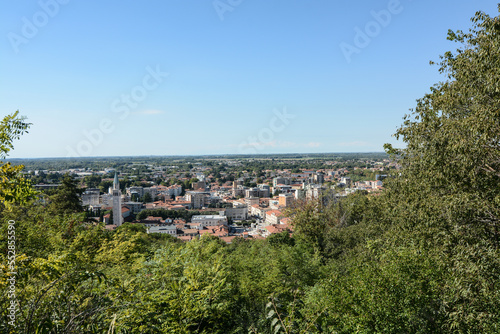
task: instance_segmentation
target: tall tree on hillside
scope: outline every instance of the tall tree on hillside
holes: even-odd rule
[[[147,192],[146,192],[143,197],[142,200],[143,203],[149,203],[153,202],[153,199],[151,193]]]
[[[397,150],[387,145],[388,151],[397,155],[403,168],[400,174],[389,183],[390,190],[387,197],[391,210],[387,216],[401,231],[398,242],[416,245],[424,251],[429,248],[436,253],[436,263],[441,263],[446,270],[439,292],[439,311],[447,317],[442,331],[475,332],[498,332],[499,315],[500,263],[500,46],[500,17],[491,17],[479,11],[472,20],[474,26],[467,32],[449,30],[448,39],[462,45],[456,52],[446,52],[441,58],[439,71],[447,76],[447,81],[436,85],[420,100],[411,115],[407,115],[403,125],[395,135],[407,144],[405,149]]]
[[[78,182],[70,175],[66,173],[63,178],[61,185],[57,189],[56,193],[50,197],[52,210],[56,213],[77,213],[83,211],[80,200],[80,196],[84,190],[79,188],[78,187]]]
[[[500,17],[494,17],[478,12],[472,20],[473,26],[469,32],[449,32],[448,39],[461,44],[457,52],[447,52],[441,59],[439,71],[447,75],[447,81],[435,85],[417,104],[415,110],[407,117],[395,136],[405,142],[406,148],[398,150],[387,144],[386,149],[397,159],[402,168],[384,181],[387,190],[379,196],[372,196],[349,224],[326,231],[325,247],[334,261],[330,266],[328,278],[310,290],[305,309],[315,319],[315,314],[321,314],[319,319],[323,332],[361,333],[498,333],[500,320],[500,158]],[[315,236],[318,225],[297,226],[295,231]],[[309,210],[306,222],[322,213],[320,210]],[[351,214],[351,207],[341,198],[340,203]]]
[[[482,238],[486,237],[495,243],[495,247],[500,247],[499,229],[500,179],[500,17],[492,17],[480,12],[471,21],[475,24],[468,33],[449,31],[448,39],[464,45],[456,53],[446,52],[440,63],[440,72],[447,74],[448,81],[435,85],[428,94],[418,101],[417,106],[411,115],[406,115],[403,126],[396,132],[396,137],[401,139],[408,145],[405,149],[397,150],[387,145],[388,152],[397,154],[403,167],[401,176],[397,178],[392,192],[399,197],[408,198],[409,202],[415,203],[425,197],[429,201],[434,198],[438,203],[448,205],[454,218],[452,223]]]

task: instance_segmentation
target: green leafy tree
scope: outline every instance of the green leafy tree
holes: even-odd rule
[[[153,199],[150,193],[148,192],[146,192],[142,198],[142,202],[144,203],[148,203],[153,202]]]
[[[53,212],[62,214],[67,213],[76,213],[84,211],[81,205],[80,196],[84,190],[78,187],[78,182],[68,173],[64,175],[61,185],[57,189],[56,193],[50,197],[51,204],[50,205],[51,209]]]
[[[98,188],[102,180],[101,176],[97,175],[91,175],[89,176],[85,176],[82,181],[85,186],[89,188]]]
[[[500,19],[478,12],[472,20],[473,26],[469,32],[449,32],[449,39],[463,44],[455,53],[447,52],[440,63],[440,71],[447,75],[448,81],[436,85],[420,100],[411,115],[407,115],[396,136],[407,144],[405,149],[396,149],[387,144],[387,149],[402,167],[393,177],[385,180],[388,190],[377,200],[369,201],[381,204],[381,208],[365,206],[363,224],[350,226],[359,232],[363,225],[377,226],[378,234],[365,234],[365,241],[356,243],[354,251],[344,252],[331,270],[333,279],[318,285],[318,290],[311,302],[326,308],[328,314],[336,316],[322,319],[327,329],[342,332],[394,333],[409,332],[417,333],[438,332],[470,333],[475,332],[498,332],[500,274],[499,209],[500,125],[499,118],[500,90]],[[335,239],[346,235],[335,233]]]
[[[104,180],[99,183],[99,186],[98,186],[101,192],[106,193],[108,192],[110,187],[112,187],[113,183],[113,180],[105,181]]]
[[[158,251],[152,259],[147,263],[136,282],[134,292],[126,299],[129,306],[119,313],[116,322],[117,328],[125,332],[190,333],[227,333],[234,305],[232,296],[234,291],[229,279],[230,275],[224,259],[224,247],[216,238],[204,238],[200,240],[192,241],[188,243],[183,247],[173,244],[169,244]]]
[[[13,203],[24,203],[35,196],[35,192],[32,188],[30,182],[21,175],[21,171],[25,167],[21,165],[14,166],[9,162],[0,161],[0,208],[8,208]],[[25,122],[26,118],[19,115],[19,110],[14,113],[4,117],[0,123],[0,159],[3,160],[7,157],[9,152],[13,149],[13,141],[19,139],[25,132],[26,134],[31,124]]]
[[[412,114],[405,117],[404,123],[395,135],[407,144],[406,148],[398,150],[387,144],[388,152],[394,154],[403,168],[400,174],[387,183],[390,189],[387,199],[400,231],[394,237],[401,243],[409,245],[411,239],[427,246],[423,250],[432,248],[436,258],[448,272],[444,277],[440,299],[439,311],[447,315],[442,325],[444,331],[472,332],[498,332],[499,314],[495,310],[500,307],[497,297],[500,288],[498,259],[500,255],[500,186],[500,113],[500,19],[478,12],[472,20],[474,26],[467,32],[449,32],[448,39],[462,45],[456,52],[446,52],[439,65],[440,72],[447,75],[447,81],[436,85],[420,100]]]
[[[406,117],[396,136],[406,142],[406,148],[398,150],[387,144],[387,149],[402,168],[385,181],[388,190],[376,197],[349,197],[330,208],[309,205],[293,217],[299,241],[302,237],[316,245],[330,262],[324,269],[329,274],[305,294],[303,313],[309,321],[318,316],[315,326],[321,332],[404,333],[438,333],[442,332],[465,333],[498,332],[500,297],[499,181],[500,159],[500,18],[477,12],[470,32],[449,32],[449,39],[463,44],[455,53],[447,52],[440,63],[440,71],[448,76],[448,81],[436,85],[420,100],[412,114]],[[290,315],[285,315],[281,329]]]

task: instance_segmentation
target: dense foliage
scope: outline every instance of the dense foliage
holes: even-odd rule
[[[28,201],[33,192],[26,186],[9,198],[10,182],[20,182],[17,174],[3,175],[0,191],[2,203],[0,237],[0,331],[15,333],[401,333],[499,333],[500,329],[500,241],[499,231],[500,189],[500,18],[477,13],[473,20],[474,28],[468,33],[450,31],[449,38],[463,45],[456,53],[445,53],[439,68],[449,79],[437,85],[419,101],[396,134],[408,145],[403,149],[387,148],[403,168],[387,180],[386,192],[375,196],[356,194],[329,203],[309,201],[291,212],[295,231],[292,238],[285,232],[262,240],[235,239],[230,245],[209,236],[183,244],[171,236],[146,234],[143,227],[125,224],[112,233],[99,224],[86,222],[75,206],[59,210],[48,210],[38,201]],[[15,113],[4,119],[1,138],[3,158],[12,146],[12,141],[25,131]],[[9,249],[9,220],[15,221],[15,274],[11,274],[6,255]],[[9,325],[9,279],[16,278],[16,327]],[[62,192],[76,192],[75,184],[67,178]],[[147,212],[156,215],[169,216],[171,212]]]
[[[3,161],[0,161],[0,208],[9,208],[11,203],[23,203],[32,198],[36,194],[32,190],[29,183],[21,174],[23,167],[22,165],[13,165],[9,162],[4,162],[10,150],[13,150],[13,141],[20,138],[29,129],[30,123],[26,123],[24,117],[19,117],[17,111],[11,115],[5,116],[0,123],[0,159]]]

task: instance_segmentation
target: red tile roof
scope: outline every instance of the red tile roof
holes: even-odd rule
[[[234,238],[236,238],[236,236],[226,236],[224,237],[220,237],[220,239],[229,244],[233,241]]]

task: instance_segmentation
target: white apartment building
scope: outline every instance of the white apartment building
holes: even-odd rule
[[[192,217],[191,222],[194,223],[199,223],[201,227],[202,225],[203,227],[212,226],[223,225],[227,225],[227,217],[220,215],[197,215]]]
[[[228,218],[230,218],[233,220],[245,220],[247,219],[248,209],[246,204],[244,204],[238,203],[240,204],[232,208],[226,208],[225,211],[220,211],[220,215],[224,215]]]
[[[86,189],[86,190],[81,196],[82,205],[84,206],[93,205],[97,205],[99,204],[100,190],[98,189]]]
[[[169,234],[175,236],[177,236],[177,227],[174,225],[169,225],[165,226],[153,226],[148,228],[148,233],[158,233]]]

